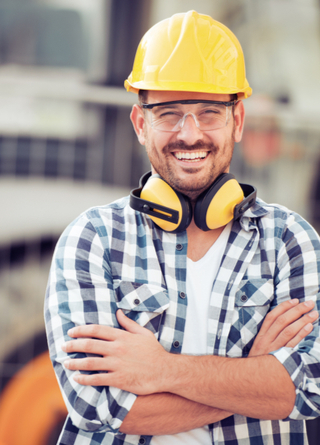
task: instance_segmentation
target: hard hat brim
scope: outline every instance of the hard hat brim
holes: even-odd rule
[[[138,94],[140,90],[161,91],[183,91],[203,93],[214,94],[237,94],[237,99],[246,99],[252,95],[252,89],[248,83],[241,91],[237,88],[229,88],[223,89],[214,85],[203,84],[195,83],[191,84],[179,83],[168,82],[167,84],[164,82],[159,83],[142,81],[131,84],[128,78],[124,83],[125,88],[128,92],[132,92]]]

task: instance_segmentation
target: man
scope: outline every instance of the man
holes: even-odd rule
[[[51,356],[69,412],[59,444],[248,444],[307,444],[304,419],[317,417],[320,412],[320,345],[316,311],[312,311],[319,292],[319,237],[300,216],[282,207],[256,200],[253,186],[239,185],[229,172],[234,143],[241,140],[244,121],[243,99],[252,93],[245,76],[242,49],[231,31],[210,17],[191,11],[173,17],[154,26],[143,38],[138,49],[132,73],[126,82],[127,90],[139,92],[140,104],[133,107],[131,118],[140,143],[145,145],[151,163],[153,176],[143,178],[141,189],[133,191],[132,196],[103,207],[90,209],[67,228],[57,247],[51,271],[46,300],[46,322]]]

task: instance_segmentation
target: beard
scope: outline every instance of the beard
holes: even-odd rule
[[[220,147],[213,143],[207,143],[200,141],[191,146],[187,145],[182,141],[167,144],[161,151],[161,158],[154,145],[147,140],[146,147],[149,159],[154,170],[172,187],[179,192],[189,197],[193,201],[205,190],[209,188],[218,176],[227,171],[228,171],[233,154],[234,142],[234,131],[232,131],[231,137],[227,139],[224,145]],[[212,161],[204,171],[202,167],[196,168],[194,162],[190,168],[184,167],[183,171],[191,176],[189,179],[181,178],[177,175],[174,164],[170,160],[173,155],[171,151],[178,151],[186,152],[194,150],[207,151]],[[196,174],[201,170],[204,172],[202,176]]]

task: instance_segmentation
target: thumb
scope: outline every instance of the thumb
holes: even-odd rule
[[[134,334],[146,335],[150,335],[151,332],[126,316],[125,316],[123,312],[120,308],[116,313],[117,319],[121,327],[123,327],[126,331],[131,333]]]

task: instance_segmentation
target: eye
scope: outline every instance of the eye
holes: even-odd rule
[[[165,111],[161,113],[160,116],[175,115],[177,114],[177,112],[171,111]]]
[[[181,113],[177,110],[167,109],[163,110],[156,110],[154,114],[154,115],[156,119],[160,119],[168,117],[180,117]]]
[[[206,108],[201,111],[199,115],[206,116],[221,116],[223,114],[223,110],[219,107],[209,107],[211,108]]]

